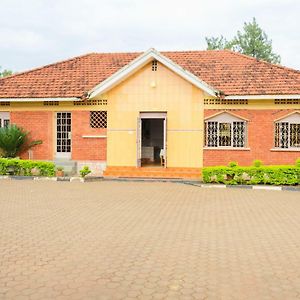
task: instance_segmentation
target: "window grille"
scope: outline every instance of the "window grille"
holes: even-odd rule
[[[234,100],[226,99],[204,99],[204,104],[207,105],[248,105],[248,99],[238,99]]]
[[[1,101],[0,104],[0,106],[10,106],[10,102]]]
[[[275,99],[274,102],[277,105],[295,105],[300,104],[300,99]]]
[[[74,106],[84,106],[101,105],[106,105],[108,104],[108,100],[106,99],[97,99],[99,100],[94,99],[92,100],[75,101],[73,102]]]
[[[235,120],[229,121],[210,121],[205,121],[205,147],[227,147],[242,148],[246,146],[246,121]]]
[[[205,132],[206,142],[206,146],[211,147],[217,147],[218,145],[218,122],[206,122],[205,125]]]
[[[245,122],[233,122],[233,147],[244,147],[245,145]]]
[[[158,67],[158,62],[155,60],[153,60],[152,63],[152,71],[157,71]]]
[[[275,147],[278,148],[284,148],[282,149],[291,148],[299,148],[300,146],[300,123],[279,122],[278,122],[276,123],[275,124]]]
[[[93,128],[107,128],[107,111],[91,111],[90,114],[90,127]]]
[[[43,104],[45,106],[58,106],[59,105],[59,101],[44,101]]]
[[[231,123],[219,123],[219,146],[231,146]]]

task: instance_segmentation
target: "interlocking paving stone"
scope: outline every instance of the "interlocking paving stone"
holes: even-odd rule
[[[205,189],[194,186],[177,183],[143,182],[116,182],[104,181],[85,184],[77,182],[29,181],[12,181],[0,181],[0,299],[135,299],[300,299],[300,199],[298,193],[287,191],[228,189]]]

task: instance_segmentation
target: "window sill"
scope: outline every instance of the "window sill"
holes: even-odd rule
[[[107,136],[105,135],[83,135],[82,138],[107,138]]]
[[[249,151],[252,149],[248,148],[242,148],[226,147],[205,147],[202,149],[207,150],[220,150],[225,151],[223,150],[232,151]]]
[[[270,151],[275,152],[300,152],[300,147],[299,149],[287,148],[274,148],[270,149]]]

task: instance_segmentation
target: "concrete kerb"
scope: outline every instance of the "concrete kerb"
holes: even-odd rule
[[[243,189],[262,190],[285,191],[295,191],[300,192],[300,186],[282,186],[260,185],[235,185],[213,184],[206,184],[199,181],[193,181],[181,179],[175,179],[153,178],[106,178],[99,176],[95,177],[93,176],[89,176],[84,178],[80,177],[45,177],[23,176],[19,176],[1,175],[0,180],[24,180],[49,181],[72,182],[76,181],[86,183],[91,182],[108,181],[131,182],[166,182],[179,183],[193,186],[203,188],[208,188],[227,189],[225,188],[234,189]]]

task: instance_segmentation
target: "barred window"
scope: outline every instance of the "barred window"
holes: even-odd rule
[[[90,111],[90,127],[93,128],[107,128],[107,111]]]
[[[300,115],[299,113],[295,113],[279,121],[275,122],[275,147],[278,148],[288,149],[289,148],[300,148]]]
[[[205,123],[205,147],[227,147],[242,148],[246,146],[246,121],[233,116],[227,113],[223,113],[209,119]]]

